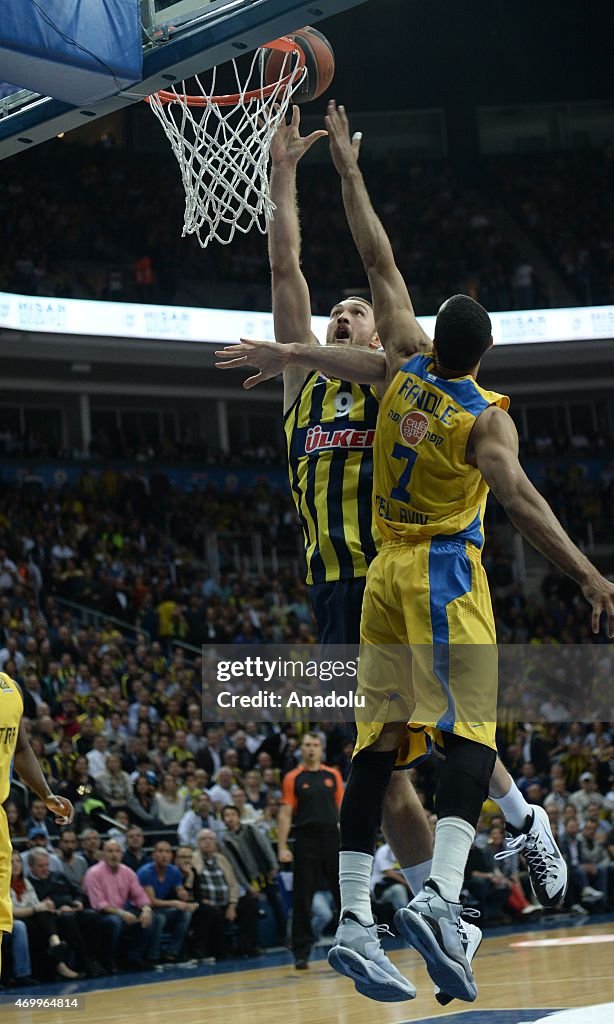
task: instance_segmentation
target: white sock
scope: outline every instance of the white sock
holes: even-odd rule
[[[509,775],[510,787],[508,793],[504,796],[498,796],[493,798],[501,809],[506,819],[513,827],[521,829],[524,827],[527,816],[533,816],[533,807],[527,803],[524,797],[510,776]]]
[[[458,903],[464,879],[464,873],[470,849],[475,837],[475,829],[465,820],[455,817],[447,817],[437,822],[432,865],[430,876],[436,883],[443,898],[450,902]]]
[[[341,915],[348,911],[352,912],[365,925],[373,925],[373,916],[370,897],[370,883],[374,856],[365,853],[350,851],[342,851],[339,855],[339,877],[341,897]]]
[[[420,891],[426,879],[430,877],[432,864],[432,858],[422,863],[401,869],[402,874],[409,886],[414,897]]]

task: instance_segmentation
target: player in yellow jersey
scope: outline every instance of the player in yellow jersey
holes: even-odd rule
[[[410,904],[395,914],[395,926],[424,957],[431,978],[444,993],[471,1002],[478,992],[467,955],[467,927],[461,919],[460,895],[466,862],[494,766],[497,684],[495,630],[486,576],[481,563],[484,509],[489,486],[523,536],[580,586],[592,607],[592,629],[598,633],[604,612],[610,635],[614,635],[614,585],[607,581],[571,541],[518,462],[518,436],[504,396],[484,391],[476,382],[481,360],[493,343],[487,311],[467,295],[452,296],[437,314],[432,351],[423,355],[423,339],[383,229],[372,210],[357,162],[359,140],[350,142],[345,112],[331,104],[327,116],[333,159],[340,174],[348,219],[369,279],[378,331],[384,345],[387,370],[374,447],[374,515],[384,543],[369,570],[363,607],[358,692],[366,696],[367,714],[358,724],[358,741],[341,811],[340,882],[343,914],[328,962],[343,975],[368,977],[375,993],[386,969],[372,938],[369,884],[376,833],[380,823],[384,793],[395,765],[408,764],[430,744],[437,744],[445,755],[436,797],[438,819],[430,876]]]
[[[308,369],[315,370],[324,359],[334,360],[334,372],[348,378],[380,385],[386,376],[385,362],[379,353],[362,347],[327,345],[326,349],[302,343],[279,344],[244,340],[242,344],[230,346],[216,355],[225,358],[221,368],[250,365],[256,366],[260,372],[243,383],[248,388],[283,371],[285,384],[293,365],[304,378]],[[531,878],[537,895],[543,906],[555,906],[564,895],[567,879],[566,867],[558,853],[546,816],[527,804],[503,765],[498,759],[491,781],[490,795],[498,801],[514,834],[523,835]],[[380,276],[386,277],[385,288],[396,310],[415,322],[408,293],[395,265],[390,244],[381,225],[375,216],[363,183],[360,189],[344,187],[346,212],[359,248],[365,245],[368,255],[378,263]],[[419,885],[427,877],[430,867],[430,849],[412,827],[412,791],[393,775],[396,785],[388,788],[385,804],[385,831],[402,864],[414,865],[403,870],[411,889],[415,891],[415,877],[424,869]],[[294,178],[292,174],[292,188],[289,198],[283,191],[275,196],[280,215],[289,221],[290,238],[280,235],[281,251],[293,253],[295,263],[281,263],[280,273],[299,274],[299,282],[306,288],[298,263],[299,229],[295,211]],[[309,142],[298,138],[298,121],[295,113],[292,126],[287,129],[284,144],[297,152]],[[412,754],[426,755],[430,748],[431,738],[421,731],[413,734]],[[468,925],[469,957],[474,954],[479,945],[481,933],[475,926]],[[355,608],[351,604],[335,616],[342,618],[348,631],[357,619]],[[343,117],[331,135],[331,144],[337,144],[344,134],[347,141],[347,121]],[[377,316],[387,316],[390,302],[379,302]],[[358,990],[381,999],[382,989],[367,992],[359,980]],[[422,331],[419,335],[419,348],[432,347]],[[322,621],[321,637],[329,635],[326,615]],[[437,991],[437,1000],[445,1005],[451,997]],[[371,230],[360,231],[360,221],[371,222]],[[349,148],[348,158],[355,161],[358,153]],[[284,340],[294,337],[290,323]],[[396,983],[394,979],[388,987],[394,996]],[[411,355],[416,350],[410,346],[406,354]],[[416,864],[417,848],[422,855]],[[274,174],[271,185],[279,184]],[[344,595],[339,593],[339,601],[343,604]],[[296,295],[296,289],[290,289],[290,296]],[[396,987],[396,998],[403,998]],[[328,603],[335,609],[336,601]]]
[[[71,823],[74,812],[71,803],[64,798],[52,794],[29,742],[22,718],[24,705],[21,690],[14,680],[4,673],[0,673],[0,932],[11,932],[13,925],[12,903],[10,897],[11,864],[12,848],[5,811],[1,805],[6,801],[9,795],[13,768],[17,771],[21,779],[45,804],[48,809],[55,814],[58,825]]]

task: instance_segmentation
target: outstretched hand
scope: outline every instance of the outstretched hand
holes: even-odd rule
[[[304,137],[300,136],[300,109],[298,105],[292,105],[292,118],[289,124],[282,123],[273,137],[270,148],[271,157],[274,165],[288,164],[295,165],[317,140],[327,136],[326,130],[317,130]]]
[[[344,106],[337,106],[335,99],[331,99],[328,104],[325,122],[328,133],[331,155],[336,169],[342,177],[357,167],[362,137],[361,133],[357,132],[350,138],[348,118]]]
[[[606,616],[606,633],[609,638],[614,638],[614,585],[598,573],[592,580],[581,587],[585,598],[592,605],[592,630],[594,634],[598,634],[600,630],[601,617],[604,612]]]
[[[280,374],[289,365],[290,353],[290,346],[272,342],[246,339],[242,338],[239,343],[226,346],[223,350],[216,351],[215,355],[223,358],[223,362],[216,362],[215,367],[221,369],[231,369],[243,366],[254,366],[258,368],[259,373],[246,379],[243,383],[243,389],[249,389]]]

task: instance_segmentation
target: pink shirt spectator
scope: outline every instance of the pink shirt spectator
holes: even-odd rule
[[[124,908],[127,904],[140,908],[151,903],[147,894],[140,884],[134,871],[125,865],[119,864],[117,870],[113,871],[104,860],[87,870],[83,880],[83,889],[89,900],[91,907],[95,910],[101,910],[106,907]]]

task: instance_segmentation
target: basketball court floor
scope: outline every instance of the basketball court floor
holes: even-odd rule
[[[83,983],[63,984],[1,994],[0,1013],[3,1024],[64,1024],[86,1019],[89,1024],[197,1024],[219,1021],[243,1024],[377,1024],[430,1024],[445,1020],[447,1024],[531,1024],[546,1019],[549,1024],[614,1024],[614,918],[597,923],[545,930],[509,931],[485,939],[476,960],[475,972],[479,987],[478,1003],[472,1005],[455,1002],[444,1008],[437,1005],[420,956],[406,947],[390,954],[396,966],[415,982],[419,995],[414,1001],[395,1004],[375,1003],[356,994],[350,982],[334,973],[328,966],[321,950],[308,972],[295,972],[289,953],[273,953],[261,958],[217,967],[198,967],[104,979]],[[79,996],[79,1009],[25,1008],[24,1001]]]

